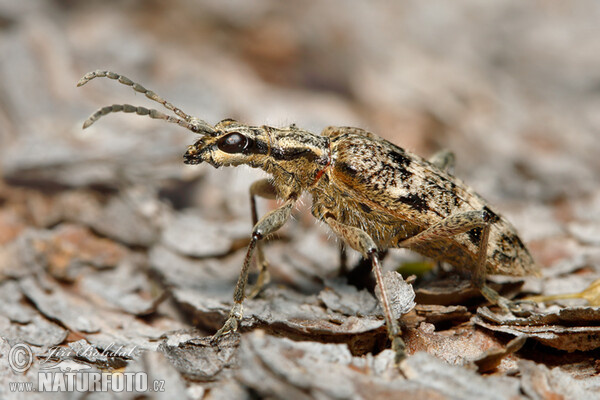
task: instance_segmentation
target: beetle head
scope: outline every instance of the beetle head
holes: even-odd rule
[[[247,126],[230,119],[225,119],[214,126],[215,130],[210,134],[202,136],[198,141],[189,147],[184,156],[184,162],[187,164],[198,164],[202,162],[207,162],[215,167],[226,166],[235,166],[244,164],[253,167],[261,167],[269,153],[269,136],[265,128]]]

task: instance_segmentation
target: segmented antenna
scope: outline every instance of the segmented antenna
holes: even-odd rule
[[[135,91],[143,94],[149,99],[161,104],[180,118],[167,115],[155,109],[148,109],[144,107],[139,107],[126,104],[116,104],[99,109],[84,122],[83,129],[88,127],[101,117],[113,112],[135,113],[142,116],[147,115],[152,118],[165,120],[169,122],[178,124],[196,133],[207,134],[215,134],[214,128],[203,120],[189,115],[165,100],[154,92],[133,81],[126,77],[110,71],[102,70],[97,70],[86,74],[77,82],[77,87],[83,86],[92,79],[99,77],[104,77],[115,80],[124,85],[132,87]]]
[[[114,112],[134,113],[138,115],[144,116],[146,115],[154,119],[160,119],[177,124],[196,133],[205,132],[199,126],[176,117],[171,116],[154,109],[149,109],[144,107],[127,104],[113,104],[113,105],[100,108],[85,121],[83,125],[83,130],[90,126],[101,117]]]

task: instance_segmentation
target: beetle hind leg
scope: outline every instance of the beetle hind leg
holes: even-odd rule
[[[518,310],[519,308],[516,304],[507,299],[486,284],[486,271],[487,253],[490,229],[492,224],[497,221],[497,216],[485,209],[481,211],[469,211],[449,216],[440,222],[414,236],[404,240],[398,243],[398,247],[413,248],[425,247],[429,243],[448,239],[458,234],[465,233],[478,228],[480,229],[478,248],[475,260],[474,270],[471,280],[473,286],[478,289],[485,298],[492,303],[497,305],[505,311]]]
[[[397,318],[394,316],[388,294],[385,286],[377,247],[371,237],[361,229],[338,222],[334,215],[330,212],[324,213],[324,219],[337,236],[343,239],[345,243],[360,253],[366,258],[371,260],[372,265],[372,269],[375,275],[380,295],[379,301],[384,315],[388,336],[392,345],[392,350],[396,353],[395,360],[397,364],[406,357],[406,352],[405,343],[401,336],[402,334]]]
[[[472,275],[472,284],[478,289],[485,298],[493,304],[497,305],[505,311],[515,311],[520,308],[517,304],[502,296],[496,291],[487,285],[485,280],[486,274],[487,249],[489,240],[489,233],[491,225],[488,221],[482,227],[478,252],[477,261],[474,272]]]

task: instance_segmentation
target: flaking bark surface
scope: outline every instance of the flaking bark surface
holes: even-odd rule
[[[600,398],[600,308],[600,187],[599,93],[600,50],[596,26],[600,7],[594,0],[543,4],[504,0],[482,7],[469,2],[310,2],[240,1],[18,2],[0,0],[0,385],[0,398],[21,398],[9,390],[9,381],[32,381],[47,361],[73,360],[98,372],[146,372],[152,379],[165,380],[165,393],[110,393],[119,398],[249,399],[254,398],[342,399],[381,398],[484,399]],[[317,133],[329,124],[363,127],[425,158],[446,147],[457,154],[456,174],[485,197],[517,228],[542,270],[541,278],[492,277],[492,287],[508,297],[570,294],[547,304],[523,304],[522,311],[510,316],[486,304],[462,274],[405,251],[390,251],[383,263],[387,271],[397,270],[414,285],[414,291],[389,271],[385,283],[394,289],[394,312],[400,314],[409,357],[396,367],[372,284],[360,267],[340,276],[337,241],[310,214],[310,198],[304,198],[290,222],[265,246],[273,280],[257,298],[246,300],[240,332],[211,343],[210,337],[226,319],[251,228],[248,187],[261,174],[247,168],[214,170],[209,166],[183,166],[182,155],[195,138],[181,128],[134,115],[108,117],[82,133],[80,125],[91,112],[104,104],[129,103],[150,106],[144,97],[108,80],[96,80],[80,91],[74,87],[81,74],[104,67],[134,78],[188,112],[212,123],[229,116],[251,124],[296,125]],[[14,373],[8,362],[9,349],[19,343],[29,344],[35,357],[27,374]],[[274,207],[274,201],[259,201],[261,214]],[[79,393],[58,392],[55,398],[81,398]],[[349,253],[349,267],[362,264],[355,254]]]

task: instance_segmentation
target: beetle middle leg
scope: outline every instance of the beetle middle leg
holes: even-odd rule
[[[477,228],[481,228],[478,247],[475,262],[475,267],[472,277],[472,282],[473,286],[480,290],[481,294],[489,301],[507,311],[515,308],[515,304],[503,297],[485,283],[487,254],[487,250],[491,225],[495,222],[496,216],[485,210],[479,211],[468,211],[449,216],[440,222],[414,236],[399,242],[397,246],[408,248],[426,245],[427,243],[446,239],[459,234],[464,233]]]
[[[361,229],[338,222],[335,216],[330,212],[324,212],[324,220],[338,236],[342,238],[350,247],[359,252],[366,258],[370,259],[372,263],[372,267],[381,295],[380,299],[389,338],[392,344],[392,348],[396,354],[396,363],[405,358],[405,344],[401,336],[401,330],[397,321],[393,314],[386,288],[383,279],[380,261],[376,245],[370,236]]]
[[[268,199],[276,199],[276,190],[270,179],[262,179],[260,180],[256,181],[250,186],[251,208],[253,226],[258,223],[258,216],[256,204],[256,196]],[[257,280],[250,290],[247,297],[252,298],[256,297],[270,280],[270,275],[268,269],[269,264],[265,257],[263,249],[263,242],[258,242],[256,248],[256,257],[259,273]]]
[[[225,334],[236,331],[243,315],[243,301],[245,297],[245,290],[248,278],[248,274],[252,256],[260,240],[281,228],[288,219],[295,204],[297,198],[294,196],[289,198],[278,208],[268,213],[259,220],[254,226],[250,243],[248,247],[245,259],[235,288],[233,297],[234,303],[227,319],[222,328],[217,331],[213,337],[213,341]]]

